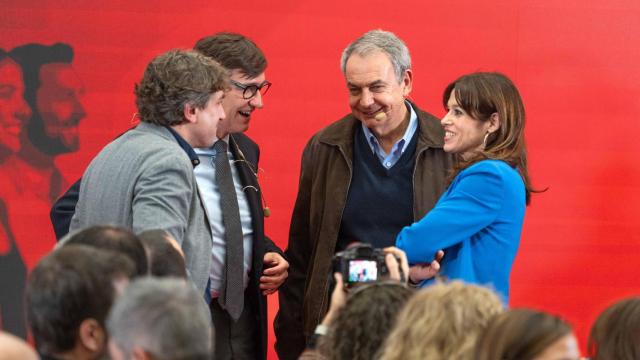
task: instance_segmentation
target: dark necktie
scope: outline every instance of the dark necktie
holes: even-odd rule
[[[238,204],[227,152],[227,143],[219,139],[213,146],[216,151],[215,162],[215,179],[219,188],[220,196],[220,202],[225,233],[224,237],[226,244],[226,249],[224,277],[218,301],[235,321],[239,318],[244,306],[244,291],[243,278],[244,274],[243,257],[243,237]]]

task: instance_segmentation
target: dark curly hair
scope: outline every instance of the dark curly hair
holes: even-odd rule
[[[413,293],[413,290],[399,283],[374,283],[357,289],[348,298],[344,307],[340,309],[326,336],[321,342],[319,348],[320,352],[326,355],[328,359],[341,359],[366,360],[373,359],[382,344],[395,323],[396,316]]]
[[[184,121],[184,107],[188,104],[200,109],[204,108],[211,95],[217,91],[226,90],[228,77],[227,71],[216,62],[195,51],[172,50],[155,58],[148,65],[140,82],[135,85],[136,104],[141,121],[166,126],[178,125]]]

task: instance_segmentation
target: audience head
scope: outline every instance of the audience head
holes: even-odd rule
[[[20,138],[24,124],[32,113],[23,96],[25,90],[22,70],[13,57],[5,51],[0,48],[0,149],[2,152],[15,153],[20,149]]]
[[[197,111],[207,109],[210,102],[215,103],[219,102],[222,98],[227,85],[227,72],[219,64],[203,55],[194,51],[171,50],[154,58],[148,65],[140,82],[135,85],[136,104],[141,121],[152,123],[163,126],[172,126],[184,123],[187,115]]]
[[[58,249],[41,259],[32,272],[27,284],[26,293],[27,313],[36,346],[40,353],[51,356],[61,357],[65,356],[91,359],[101,357],[106,351],[106,338],[105,321],[110,308],[117,295],[124,288],[135,271],[134,263],[123,255],[114,252],[82,245],[69,245]]]
[[[589,352],[592,360],[636,359],[640,359],[640,297],[632,297],[618,302],[608,307],[597,319],[592,327],[588,343]]]
[[[503,311],[503,305],[497,295],[489,289],[480,286],[470,285],[457,281],[447,283],[439,283],[418,291],[408,302],[398,316],[396,325],[388,337],[381,352],[381,359],[430,359],[434,360],[445,359],[470,359],[477,336],[483,331],[491,318]]]
[[[231,133],[238,133],[248,130],[252,112],[263,107],[263,98],[272,84],[266,80],[265,70],[268,64],[263,53],[253,41],[242,35],[235,33],[222,32],[201,39],[195,44],[194,49],[218,62],[228,70],[230,77],[231,91],[227,92],[223,100],[223,104],[226,116],[220,123],[218,127],[218,137],[222,138]]]
[[[85,89],[83,83],[76,73],[72,65],[74,54],[72,47],[64,43],[49,45],[30,43],[15,48],[11,52],[21,65],[24,74],[25,92],[24,96],[32,111],[32,115],[27,125],[28,144],[35,146],[40,152],[53,156],[59,154],[77,151],[79,147],[78,127],[80,122],[86,115],[85,109],[81,102]]]
[[[26,360],[38,360],[39,358],[36,352],[23,340],[11,334],[4,332],[0,331],[0,360],[13,360],[17,359]]]
[[[147,277],[132,282],[110,312],[107,324],[110,336],[109,344],[110,354],[114,360],[134,358],[140,359],[169,360],[183,359],[196,360],[210,360],[212,351],[212,329],[209,310],[200,293],[188,282],[182,279]]]
[[[338,312],[335,319],[331,325],[328,333],[321,343],[321,352],[331,359],[372,359],[375,355],[393,326],[397,315],[407,301],[414,292],[399,282],[376,282],[353,289],[347,298],[345,305]]]
[[[479,337],[476,345],[475,360],[578,360],[580,356],[576,339],[569,325],[558,317],[542,312],[526,309],[514,309],[498,315],[492,319],[487,327]]]
[[[183,252],[176,240],[167,232],[163,230],[147,230],[137,235],[144,245],[147,252],[147,256],[149,267],[149,271],[151,275],[160,277],[171,276],[183,278],[187,278],[186,266]]]
[[[143,276],[148,274],[148,261],[144,246],[139,238],[129,230],[124,228],[108,225],[99,225],[86,228],[79,231],[70,236],[68,241],[65,242],[65,246],[68,245],[80,244],[113,251],[120,253],[128,257],[134,262],[136,269],[136,276]]]

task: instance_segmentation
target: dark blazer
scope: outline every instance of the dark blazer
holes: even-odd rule
[[[263,270],[263,260],[265,252],[276,252],[284,257],[282,250],[275,245],[264,233],[264,212],[261,191],[257,178],[259,155],[259,146],[247,136],[241,133],[230,135],[230,150],[234,157],[240,180],[245,188],[245,192],[251,212],[254,235],[253,248],[252,270],[247,290],[256,319],[256,324],[260,324],[261,339],[260,350],[263,359],[266,359],[268,329],[267,324],[267,304],[266,297],[262,295],[259,285],[259,281]]]
[[[267,342],[267,304],[266,297],[262,295],[259,286],[259,281],[263,268],[263,260],[265,252],[276,252],[283,255],[282,250],[275,245],[264,233],[264,210],[262,204],[261,189],[258,182],[257,175],[259,156],[259,146],[245,134],[232,134],[229,139],[230,149],[236,161],[235,165],[246,194],[251,214],[254,238],[253,245],[252,271],[250,275],[250,280],[246,291],[249,297],[255,316],[255,323],[260,325],[261,336],[259,352],[266,360]],[[50,217],[58,240],[68,233],[71,220],[75,211],[75,206],[78,200],[81,178],[71,186],[69,190],[54,203],[50,213]]]

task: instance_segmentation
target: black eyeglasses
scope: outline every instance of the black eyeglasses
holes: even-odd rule
[[[239,89],[243,91],[243,98],[248,100],[254,97],[259,90],[260,94],[264,96],[272,84],[268,81],[265,80],[262,84],[258,85],[253,85],[255,84],[248,85],[237,82],[233,80],[230,80],[230,83]]]

